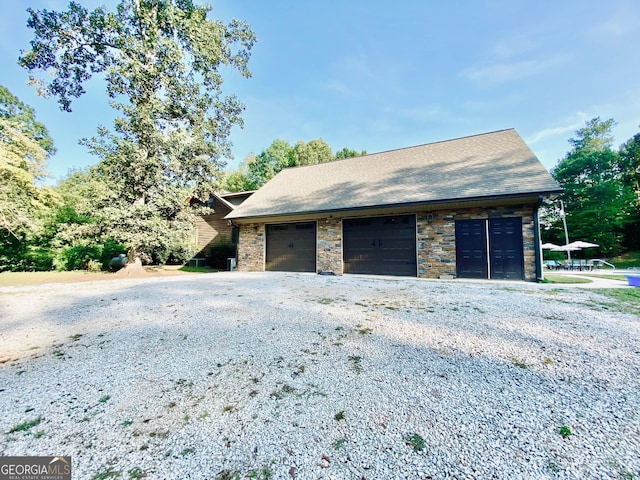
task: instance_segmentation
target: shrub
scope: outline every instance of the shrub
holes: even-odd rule
[[[100,262],[103,269],[107,270],[109,267],[109,263],[113,257],[117,257],[121,254],[126,254],[127,252],[126,248],[122,245],[117,243],[112,240],[107,240],[102,247],[102,252],[100,258]]]
[[[227,259],[236,257],[236,247],[232,245],[215,245],[210,248],[208,258],[207,264],[211,267],[215,269],[225,270],[227,267]]]
[[[49,248],[31,244],[31,240],[24,235],[21,235],[17,238],[7,232],[0,232],[0,272],[5,271],[48,271],[53,269],[53,254]]]
[[[102,270],[102,265],[100,261],[94,260],[89,260],[87,264],[87,270],[91,272],[98,272]]]
[[[99,246],[91,245],[77,245],[75,246],[65,247],[59,252],[54,261],[57,270],[76,270],[87,269],[90,261],[100,261],[101,253],[101,249]]]

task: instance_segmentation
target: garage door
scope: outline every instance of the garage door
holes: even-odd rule
[[[457,276],[461,278],[502,279],[524,279],[522,223],[521,217],[510,217],[484,220],[459,220],[455,221],[456,237],[456,264]]]
[[[487,220],[461,220],[455,222],[456,265],[457,272],[457,276],[461,278],[488,278],[487,245]]]
[[[515,279],[520,280],[524,279],[523,237],[522,236],[522,219],[518,217],[507,218],[489,219],[489,242],[491,278],[498,279]]]
[[[270,271],[316,272],[316,222],[297,223],[266,225],[266,257],[265,270]]]
[[[374,217],[343,220],[343,251],[344,273],[365,274],[377,274],[407,276],[417,276],[416,247],[416,215],[400,215],[398,216]]]

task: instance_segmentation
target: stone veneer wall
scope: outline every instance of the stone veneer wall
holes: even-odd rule
[[[451,209],[417,212],[417,232],[418,276],[422,278],[437,278],[450,275],[456,277],[455,240],[455,219],[481,219],[518,216],[522,217],[525,279],[536,281],[534,228],[533,213],[534,207],[530,205],[513,207],[498,206],[489,208]],[[342,218],[330,218],[317,219],[317,271],[330,271],[338,275],[342,274]],[[265,233],[264,224],[240,225],[238,271],[264,271]]]
[[[342,247],[342,223],[341,218],[325,218],[317,221],[317,262],[316,267],[318,272],[332,272],[337,275],[341,275],[343,270]]]
[[[417,214],[418,270],[418,276],[422,278],[438,278],[449,275],[456,276],[455,244],[455,220],[472,219],[481,219],[507,217],[522,217],[524,257],[524,266],[525,280],[536,280],[534,227],[533,214],[534,206],[502,207],[498,206],[490,208],[476,208],[460,210],[453,209],[421,212]],[[432,215],[432,222],[428,222],[428,215]]]
[[[238,251],[237,270],[242,271],[264,271],[265,237],[265,223],[256,223],[254,224],[244,224],[239,226]]]

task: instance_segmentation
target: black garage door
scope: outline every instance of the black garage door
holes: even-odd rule
[[[348,219],[343,221],[343,251],[344,273],[365,274],[377,274],[407,276],[416,276],[417,272],[416,253],[416,215],[400,215],[398,216],[375,217],[355,219]]]
[[[509,217],[484,220],[459,220],[455,222],[456,234],[456,256],[457,276],[463,278],[524,279],[523,241],[522,232],[522,217]]]
[[[486,220],[461,220],[455,222],[456,267],[457,271],[457,276],[463,278],[488,278],[487,245],[487,224]]]
[[[266,225],[266,257],[265,270],[272,271],[316,272],[316,222],[297,223]]]
[[[490,219],[488,223],[489,227],[489,241],[491,278],[500,279],[515,279],[520,280],[524,279],[523,237],[522,236],[522,219],[519,217],[511,217],[507,218]]]

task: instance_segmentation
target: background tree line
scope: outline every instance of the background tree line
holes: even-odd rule
[[[611,257],[627,251],[640,249],[640,133],[627,140],[618,149],[614,148],[612,130],[616,123],[613,119],[603,120],[597,117],[586,122],[585,126],[575,132],[576,137],[569,140],[571,148],[550,172],[565,191],[557,199],[547,200],[541,212],[542,234],[543,240],[561,245],[566,244],[559,199],[564,202],[569,241],[581,240],[600,244],[599,249],[589,250],[588,255],[601,254],[606,257]],[[582,251],[575,254],[580,257]]]
[[[271,145],[257,154],[251,154],[246,157],[240,167],[227,175],[224,184],[226,190],[232,192],[249,191],[258,189],[284,168],[323,163],[368,154],[364,150],[359,152],[345,147],[333,154],[330,146],[320,138],[312,140],[307,143],[301,140],[292,146],[288,142],[278,139],[274,140]]]

